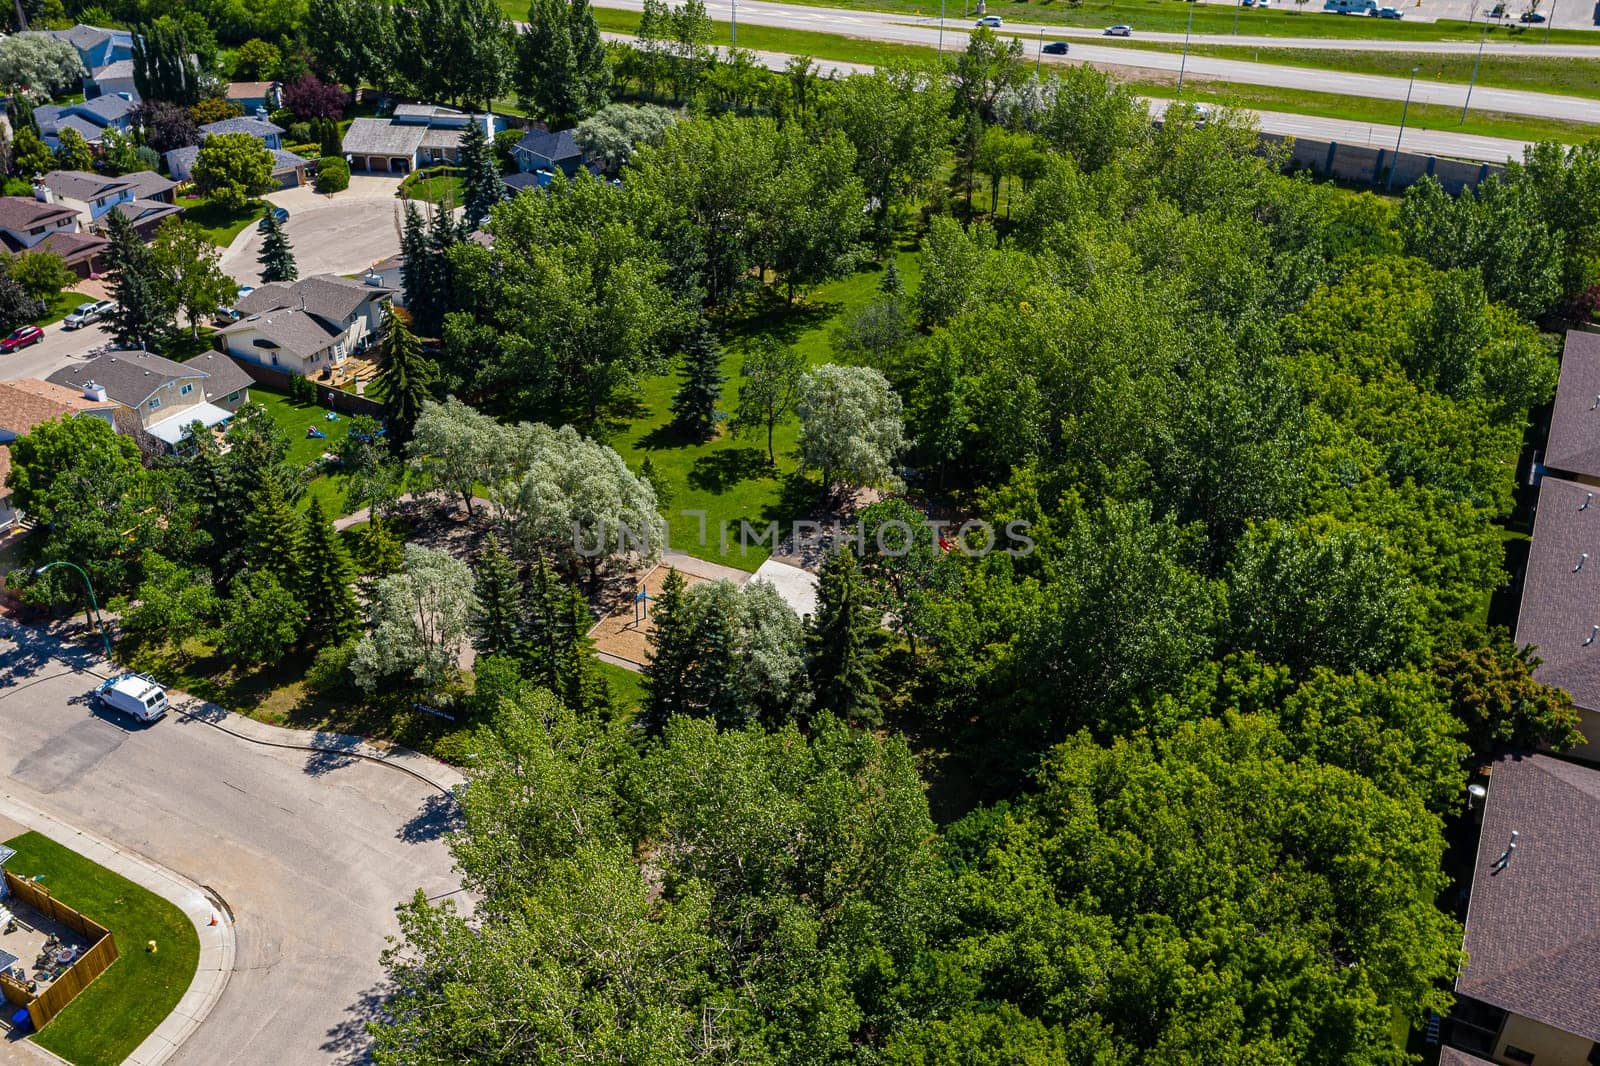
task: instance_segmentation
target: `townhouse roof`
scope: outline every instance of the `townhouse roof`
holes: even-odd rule
[[[0,196],[0,229],[25,232],[29,229],[77,216],[77,211],[59,204],[46,204],[31,196]]]
[[[273,123],[252,117],[235,117],[203,125],[198,128],[202,136],[225,134],[245,133],[262,140],[270,136],[285,132],[282,128]]]
[[[57,196],[65,196],[84,201],[90,201],[131,189],[131,184],[122,178],[109,177],[86,171],[55,170],[44,174],[38,182]]]
[[[402,156],[414,156],[428,128],[421,125],[406,125],[379,118],[355,118],[340,143],[344,154]]]
[[[106,403],[86,399],[80,390],[38,379],[20,379],[0,382],[0,427],[20,435],[26,434],[43,422],[84,411],[106,409]]]
[[[1577,706],[1600,711],[1600,487],[1588,486],[1546,474],[1541,481],[1532,538],[1524,570],[1516,633],[1518,643],[1534,645],[1541,663],[1534,672],[1538,680],[1568,690]]]
[[[1543,755],[1509,756],[1495,763],[1490,774],[1465,930],[1466,961],[1455,986],[1461,994],[1591,1041],[1600,1041],[1600,902],[1600,771]],[[1516,832],[1516,848],[1500,863]]]
[[[1547,468],[1577,475],[1600,476],[1600,335],[1574,330],[1567,334],[1561,361],[1560,378],[1553,405],[1546,451],[1542,461]]]

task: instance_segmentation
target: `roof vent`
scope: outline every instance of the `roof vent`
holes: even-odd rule
[[[1600,635],[1600,624],[1592,627],[1590,635],[1582,644],[1586,647],[1592,645]]]
[[[1520,834],[1516,831],[1512,831],[1509,844],[1492,865],[1492,869],[1497,872],[1503,870],[1507,867],[1517,848],[1517,841]]]
[[[1587,492],[1584,502],[1578,509],[1580,512],[1587,510],[1593,498],[1593,492]]]
[[[1591,410],[1595,410],[1600,407],[1600,395],[1596,395],[1595,401],[1591,406]]]
[[[1587,551],[1580,554],[1578,561],[1574,567],[1572,572],[1577,572],[1582,569],[1588,557]]]

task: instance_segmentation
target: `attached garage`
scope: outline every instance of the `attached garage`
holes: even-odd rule
[[[342,150],[353,171],[380,174],[405,174],[415,168],[418,151],[428,130],[423,126],[394,123],[387,119],[356,118],[342,140]]]

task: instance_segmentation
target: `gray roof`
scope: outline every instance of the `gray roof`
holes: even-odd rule
[[[1456,981],[1458,993],[1583,1038],[1600,1041],[1600,873],[1600,772],[1544,755],[1506,756],[1493,765],[1488,784],[1465,931],[1466,962]],[[1496,862],[1516,831],[1518,846],[1506,865],[1497,871]]]
[[[199,150],[198,146],[186,146],[172,149],[167,152],[165,157],[169,171],[175,173],[192,171],[194,163],[197,158]]]
[[[1441,1050],[1439,1061],[1439,1066],[1496,1066],[1492,1061],[1455,1048],[1446,1047]]]
[[[414,157],[426,131],[426,126],[396,124],[385,119],[371,118],[358,118],[353,120],[343,139],[341,147],[344,154],[400,156]]]
[[[276,282],[262,285],[236,302],[235,308],[247,316],[281,309],[303,310],[341,325],[346,324],[365,303],[388,294],[390,290],[335,275],[316,275],[292,283]]]
[[[67,42],[80,51],[92,48],[113,35],[111,30],[82,24],[77,24],[66,30],[55,30],[45,31],[48,35]]]
[[[92,78],[97,82],[126,79],[130,80],[134,79],[134,66],[131,59],[122,59],[103,66],[92,72]]]
[[[40,105],[34,109],[33,114],[35,119],[41,126],[58,118],[67,108],[63,105]]]
[[[465,134],[465,128],[427,128],[424,133],[419,146],[430,148],[454,148],[459,147]]]
[[[431,120],[437,118],[458,118],[465,117],[468,113],[458,109],[439,105],[417,104],[400,104],[395,107],[392,114],[395,119],[422,119]]]
[[[140,170],[123,175],[119,180],[128,183],[137,198],[144,199],[154,199],[175,189],[178,183],[151,170]]]
[[[112,210],[122,215],[136,226],[148,225],[156,220],[179,214],[183,208],[167,202],[139,198],[131,201],[124,201],[115,205]]]
[[[254,384],[254,379],[232,359],[224,354],[213,352],[206,352],[192,358],[182,365],[186,367],[199,369],[207,375],[204,391],[209,399],[224,398],[234,392],[248,388]]]
[[[583,153],[571,129],[552,133],[538,130],[530,130],[518,141],[513,150],[526,153],[556,161],[582,158]]]
[[[68,217],[76,217],[77,211],[59,204],[46,204],[30,196],[0,196],[0,229],[23,231]]]
[[[267,340],[267,344],[256,341],[256,346],[265,350],[282,349],[302,357],[310,356],[329,347],[342,335],[342,331],[329,326],[321,317],[296,309],[281,308],[251,315],[218,332],[224,336],[257,331]]]
[[[270,136],[283,133],[284,129],[272,123],[251,117],[236,117],[205,124],[199,127],[200,133],[204,136],[219,134],[245,133],[262,140]]]
[[[1575,330],[1568,333],[1562,358],[1560,379],[1553,406],[1544,464],[1548,468],[1577,475],[1600,476],[1600,335]]]
[[[47,123],[41,123],[41,133],[58,136],[62,130],[71,129],[80,134],[87,143],[98,143],[103,139],[104,128],[87,119],[74,114],[61,115]]]
[[[1588,486],[1547,475],[1541,480],[1530,547],[1523,574],[1521,600],[1516,631],[1517,643],[1534,645],[1542,664],[1534,671],[1540,680],[1567,690],[1579,707],[1600,711],[1600,639],[1591,640],[1600,624],[1600,486]]]
[[[156,355],[136,350],[117,350],[80,363],[74,363],[51,374],[47,379],[54,383],[81,390],[88,382],[94,382],[104,387],[109,398],[129,407],[138,407],[165,384],[184,379],[203,379],[209,376],[205,369],[193,364],[181,364]]]
[[[109,93],[70,107],[74,110],[88,113],[104,120],[104,124],[110,124],[127,116],[140,105],[136,102],[114,93]]]
[[[39,182],[57,196],[66,196],[80,200],[89,201],[131,189],[131,185],[123,179],[103,176],[92,172],[55,170],[47,173],[40,178]]]
[[[308,160],[292,152],[282,149],[272,149],[274,159],[273,174],[280,174],[307,164]]]

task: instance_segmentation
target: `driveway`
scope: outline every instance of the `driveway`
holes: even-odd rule
[[[382,992],[379,958],[387,936],[398,931],[393,907],[419,888],[432,897],[460,887],[441,839],[450,805],[436,789],[399,770],[351,758],[251,744],[198,719],[173,716],[142,730],[90,709],[85,696],[96,681],[91,660],[70,646],[0,621],[0,789],[208,887],[225,900],[234,917],[238,946],[235,971],[217,1007],[171,1061],[196,1065],[349,1062],[365,1057],[364,1025]]]
[[[309,186],[272,193],[266,199],[291,212],[284,228],[293,248],[300,277],[322,274],[351,275],[361,273],[377,262],[399,253],[402,203],[396,196],[399,179],[354,175],[349,189],[333,195],[316,194]],[[240,233],[222,255],[222,269],[242,284],[259,285],[261,236],[253,224]]]

